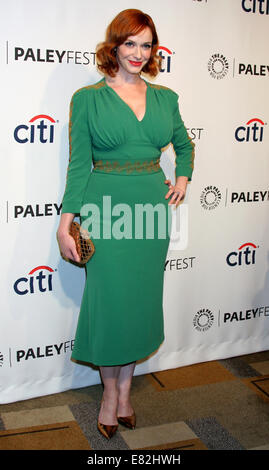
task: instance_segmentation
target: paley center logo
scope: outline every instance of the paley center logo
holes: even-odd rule
[[[219,328],[225,325],[232,324],[230,323],[249,320],[256,321],[263,320],[267,320],[269,317],[269,308],[268,304],[263,306],[256,306],[251,308],[243,309],[239,311],[225,311],[225,309],[223,313],[219,310],[217,323],[216,321],[215,326]],[[193,318],[193,326],[195,330],[201,333],[205,333],[211,328],[215,321],[215,316],[210,309],[206,308],[202,308],[197,312],[196,312]]]
[[[33,294],[39,292],[45,292],[52,291],[52,275],[55,270],[48,266],[44,265],[42,266],[38,266],[34,268],[28,273],[27,277],[21,277],[15,281],[13,288],[16,294],[20,295]]]
[[[208,70],[210,74],[211,77],[218,80],[223,78],[227,75],[229,68],[229,64],[227,59],[223,54],[219,53],[214,53],[210,58],[208,62]]]
[[[232,267],[245,265],[251,265],[255,264],[256,260],[256,250],[260,247],[256,245],[253,243],[249,242],[243,244],[239,247],[237,251],[233,251],[228,254],[226,258],[226,261],[228,265]]]
[[[201,308],[194,316],[193,321],[193,325],[196,330],[200,332],[205,332],[210,329],[213,324],[214,320],[214,316],[212,312],[212,311],[207,308]]]
[[[20,124],[15,128],[14,133],[14,137],[15,141],[21,144],[38,142],[43,143],[54,143],[54,128],[56,121],[50,115],[40,114],[35,116],[29,120],[29,124]]]
[[[229,60],[221,53],[214,53],[209,59],[207,66],[208,71],[211,77],[218,80],[222,79],[227,76],[230,67],[229,63],[232,63],[231,72],[233,78],[236,76],[269,77],[269,64],[260,64],[247,62],[243,62],[237,58],[229,59]]]
[[[252,118],[244,125],[238,127],[235,132],[235,137],[238,142],[262,142],[263,140],[264,130],[264,126],[268,123],[266,123],[262,120],[258,118]]]
[[[221,200],[221,193],[219,189],[215,186],[214,185],[210,185],[203,189],[203,190],[200,197],[200,202],[202,207],[206,210],[212,210],[219,206],[219,204]]]

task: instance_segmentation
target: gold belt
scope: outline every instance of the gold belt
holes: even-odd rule
[[[133,173],[137,174],[146,173],[153,173],[161,170],[160,163],[160,157],[151,160],[141,161],[128,161],[120,160],[122,161],[110,160],[100,160],[94,161],[94,166],[93,170],[105,172],[110,173],[115,173],[128,174]]]

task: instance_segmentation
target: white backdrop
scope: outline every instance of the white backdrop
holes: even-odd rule
[[[98,383],[100,379],[97,367],[74,364],[70,359],[85,276],[84,270],[67,263],[60,257],[56,237],[68,158],[68,118],[70,97],[77,88],[94,83],[101,78],[95,67],[95,45],[104,39],[105,28],[118,12],[127,8],[139,8],[151,15],[157,27],[163,58],[163,70],[154,81],[174,89],[178,94],[181,114],[195,145],[195,170],[184,202],[177,210],[181,223],[180,243],[171,243],[166,262],[164,288],[165,341],[156,353],[137,364],[135,375],[264,350],[269,346],[268,208],[269,204],[268,167],[269,157],[268,144],[269,64],[268,60],[269,2],[242,0],[166,0],[131,1],[121,0],[97,2],[93,0],[10,0],[1,4],[0,62],[2,85],[0,90],[2,107],[1,118],[1,266],[0,403],[6,403]],[[167,177],[174,179],[174,154],[171,146],[162,154],[161,165]]]

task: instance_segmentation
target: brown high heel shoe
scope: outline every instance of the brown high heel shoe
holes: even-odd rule
[[[97,423],[97,427],[99,431],[102,435],[108,439],[111,439],[116,432],[118,428],[118,424],[114,425],[107,425],[100,422],[98,418]],[[103,403],[103,398],[101,401],[101,407]]]
[[[108,439],[111,439],[116,432],[118,427],[118,425],[106,425],[99,422],[99,420],[98,419],[97,426],[97,427],[99,431],[102,435]]]
[[[131,429],[135,429],[136,425],[136,418],[135,411],[131,416],[121,417],[117,417],[119,423],[125,426],[126,427]]]

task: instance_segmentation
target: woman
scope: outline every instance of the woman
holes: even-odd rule
[[[98,68],[105,76],[95,84],[79,89],[72,97],[70,108],[70,157],[60,223],[57,233],[61,252],[64,256],[74,261],[79,261],[74,242],[69,233],[69,227],[76,213],[80,214],[82,223],[87,225],[95,246],[95,253],[86,266],[87,276],[72,355],[73,359],[89,362],[99,366],[101,378],[104,388],[98,419],[98,429],[108,440],[116,431],[119,423],[131,428],[135,428],[136,416],[130,400],[131,384],[136,362],[157,350],[164,339],[163,314],[162,306],[164,265],[169,243],[171,204],[176,206],[185,195],[187,182],[191,180],[192,170],[192,147],[178,110],[178,95],[168,88],[152,84],[141,78],[141,71],[155,77],[159,71],[158,38],[152,18],[139,10],[127,9],[118,14],[108,27],[105,42],[99,45],[97,53]],[[176,182],[174,186],[165,177],[159,163],[162,148],[171,142],[174,146],[176,157]],[[152,209],[160,208],[161,222],[151,217],[146,227],[138,216],[140,209],[146,205]]]

